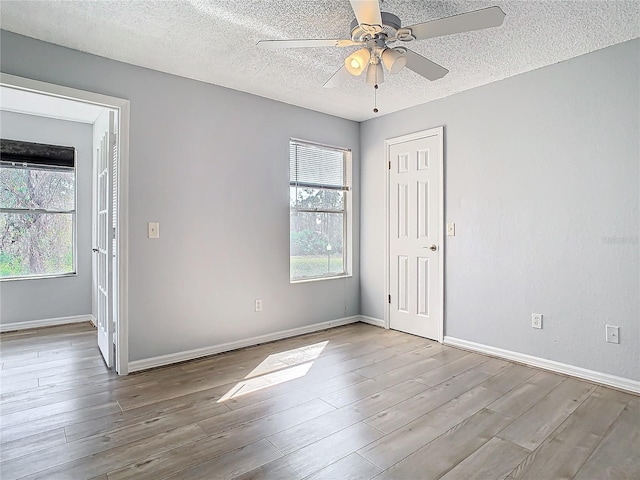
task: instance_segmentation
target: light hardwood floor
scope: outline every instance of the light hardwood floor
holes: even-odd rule
[[[87,479],[327,479],[536,479],[640,479],[640,398],[594,384],[441,345],[431,341],[362,324],[355,324],[123,377],[107,372],[96,346],[95,329],[86,324],[0,334],[0,371],[1,479]]]

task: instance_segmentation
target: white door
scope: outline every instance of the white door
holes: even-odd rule
[[[442,242],[443,237],[442,214],[442,194],[443,142],[442,127],[388,142],[389,176],[389,320],[390,328],[442,342]]]
[[[95,310],[98,344],[107,366],[111,367],[114,362],[114,339],[115,323],[113,303],[113,260],[114,256],[113,189],[113,169],[116,157],[116,148],[114,111],[105,110],[94,123],[94,150],[95,154],[94,165],[95,187],[94,215],[95,223],[94,248],[94,274],[95,282],[94,286]]]

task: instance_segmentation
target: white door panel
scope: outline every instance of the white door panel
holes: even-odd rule
[[[442,147],[442,129],[435,129],[421,137],[390,145],[388,150],[390,164],[389,171],[389,291],[390,297],[389,320],[390,328],[433,339],[439,340],[441,335],[442,315],[442,297],[440,275],[442,225],[440,215]]]
[[[95,155],[94,168],[96,195],[94,216],[96,225],[94,252],[95,257],[94,266],[96,306],[95,310],[98,345],[108,367],[112,367],[114,360],[114,353],[113,342],[115,328],[113,310],[113,265],[114,249],[113,208],[113,170],[115,145],[115,135],[114,112],[105,110],[94,124],[94,149]]]

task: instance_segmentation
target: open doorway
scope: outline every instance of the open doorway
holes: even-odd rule
[[[90,265],[91,317],[98,330],[98,345],[107,365],[121,375],[128,374],[128,339],[126,294],[127,287],[127,194],[129,101],[4,74],[0,74],[0,94],[2,98],[2,110],[28,115],[88,124],[90,153],[83,161],[91,164],[83,166],[83,170],[91,169],[93,179],[84,175],[82,180],[91,184],[81,186],[91,193],[82,198],[84,210],[88,208],[87,201],[92,205],[90,220],[76,223],[74,218],[74,232],[81,230],[83,238],[91,236],[91,245],[78,243],[74,234],[74,259],[79,254],[91,256],[91,260],[85,263],[85,277],[88,272],[86,265]],[[27,279],[25,285],[39,280]],[[74,262],[73,276],[78,277]]]

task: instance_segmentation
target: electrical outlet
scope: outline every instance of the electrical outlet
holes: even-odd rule
[[[606,325],[606,341],[609,343],[613,343],[618,344],[620,343],[619,338],[619,327],[617,326]]]
[[[455,223],[447,223],[447,236],[455,236]]]
[[[255,302],[255,312],[259,312],[262,311],[262,300],[260,299],[256,299]]]
[[[532,313],[532,328],[542,329],[542,320],[543,316],[542,314]]]

